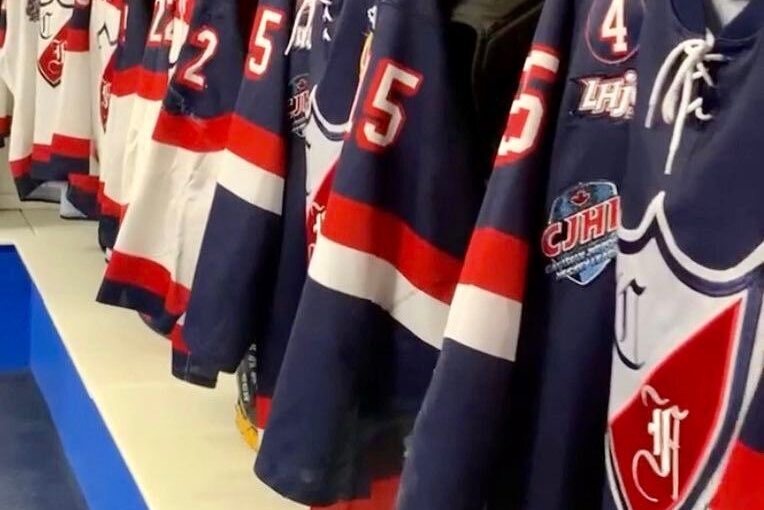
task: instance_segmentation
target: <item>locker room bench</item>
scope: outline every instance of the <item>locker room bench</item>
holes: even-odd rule
[[[98,304],[94,299],[105,264],[96,242],[96,225],[88,222],[67,222],[58,218],[56,210],[42,210],[0,211],[0,270],[19,288],[24,288],[24,275],[28,274],[28,293],[19,290],[17,299],[0,298],[0,346],[0,359],[15,365],[29,364],[49,407],[66,454],[91,510],[232,510],[242,508],[285,510],[302,508],[287,501],[265,487],[252,475],[253,453],[245,447],[233,423],[234,380],[223,376],[216,391],[209,391],[178,382],[169,375],[169,345],[146,328],[136,314]],[[29,338],[29,347],[7,341],[6,337]],[[17,263],[15,273],[7,272],[16,259]]]

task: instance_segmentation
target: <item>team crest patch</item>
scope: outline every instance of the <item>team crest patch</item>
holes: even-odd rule
[[[65,36],[66,32],[65,26],[50,42],[39,57],[37,67],[41,75],[51,87],[56,87],[61,83],[64,62],[63,58],[66,44]]]
[[[637,94],[637,71],[628,69],[623,75],[607,76],[599,75],[583,77],[574,80],[580,85],[581,95],[575,113],[581,116],[600,118],[609,118],[615,120],[628,120],[633,117]]]
[[[614,348],[608,424],[606,464],[612,497],[618,508],[626,510],[735,509],[761,508],[762,485],[754,483],[743,490],[724,488],[724,479],[747,479],[735,463],[726,461],[738,434],[756,399],[756,389],[760,384],[764,336],[760,319],[762,315],[762,283],[764,276],[764,243],[754,249],[736,266],[722,269],[705,267],[680,250],[664,210],[662,192],[650,204],[638,228],[619,230]],[[749,464],[746,469],[755,472],[761,464]],[[715,504],[716,497],[724,497],[726,504]]]
[[[310,90],[308,74],[301,74],[294,77],[289,83],[290,95],[288,101],[288,115],[292,128],[292,132],[304,138],[304,129],[308,121],[310,105]]]
[[[595,181],[579,184],[567,190],[553,202],[547,227],[544,231],[541,240],[543,253],[552,261],[546,268],[547,274],[554,274],[558,280],[568,279],[582,286],[589,284],[601,274],[617,253],[617,230],[620,224],[620,199],[615,184],[607,181]]]

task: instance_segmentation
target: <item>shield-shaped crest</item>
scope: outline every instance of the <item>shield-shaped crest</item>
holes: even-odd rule
[[[618,308],[607,443],[607,465],[613,499],[617,508],[635,510],[705,509],[715,495],[726,468],[735,437],[759,384],[764,348],[764,333],[759,322],[762,311],[762,283],[764,279],[764,243],[735,267],[723,270],[705,268],[692,260],[677,247],[663,209],[662,193],[652,203],[642,224],[636,230],[621,230],[617,270],[619,285]]]

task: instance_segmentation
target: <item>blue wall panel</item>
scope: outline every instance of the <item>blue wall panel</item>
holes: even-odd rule
[[[25,368],[29,365],[29,309],[31,281],[14,247],[0,244],[0,371],[13,371]]]
[[[0,246],[0,372],[30,368],[47,404],[68,461],[91,510],[149,510],[94,402],[90,397],[47,311],[39,292],[33,284],[15,248],[11,246]]]
[[[62,343],[37,290],[33,286],[31,300],[31,326],[30,333],[32,341],[31,358],[32,370],[46,400],[68,458],[91,510],[148,510],[146,504],[95,405],[82,383],[75,368]]]

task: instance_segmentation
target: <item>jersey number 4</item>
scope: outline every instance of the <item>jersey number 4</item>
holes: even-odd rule
[[[625,22],[625,0],[612,0],[611,4],[607,11],[600,29],[600,38],[604,41],[608,41],[612,43],[612,52],[618,56],[629,52],[628,42],[628,31]]]
[[[378,152],[395,143],[406,121],[405,111],[400,101],[402,97],[410,97],[416,95],[422,85],[423,75],[389,59],[381,59],[377,64],[372,81],[364,101],[362,114],[358,120],[356,132],[356,141],[360,147],[373,152]]]
[[[258,79],[267,73],[270,63],[274,48],[273,41],[273,32],[281,28],[283,24],[285,16],[282,11],[269,7],[260,6],[257,10],[253,26],[249,47],[249,54],[246,61],[245,73],[248,78],[254,80]]]
[[[219,37],[216,30],[208,26],[203,26],[192,33],[189,37],[188,43],[192,46],[200,50],[198,54],[183,64],[178,71],[178,82],[190,88],[197,90],[203,90],[206,85],[206,78],[204,69],[207,64],[216,54],[219,44]]]

